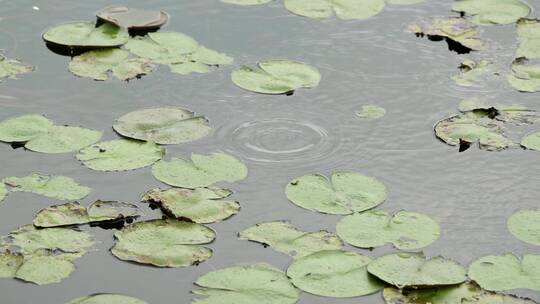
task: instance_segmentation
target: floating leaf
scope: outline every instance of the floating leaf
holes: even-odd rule
[[[532,59],[536,59],[540,58],[540,20],[536,19],[521,19],[517,21],[517,31],[519,43],[516,53],[517,58],[523,57]]]
[[[199,245],[211,243],[215,238],[215,232],[211,229],[205,226],[198,224],[180,221],[173,219],[167,219],[165,220],[153,220],[135,223],[124,228],[115,233],[116,243],[111,251],[118,259],[133,261],[143,264],[149,264],[160,267],[184,267],[204,262],[212,256],[212,250]]]
[[[22,280],[40,285],[55,283],[57,283],[70,276],[75,269],[74,265],[71,261],[52,255],[40,255],[38,256],[34,256],[24,261],[24,262],[17,271],[15,277]]]
[[[145,167],[150,165],[161,159],[165,153],[165,149],[151,142],[144,142],[133,140],[114,140],[101,142],[81,150],[76,156],[85,166],[91,169],[99,171],[126,171]]]
[[[304,63],[286,60],[268,60],[258,63],[258,68],[253,68],[244,66],[239,69],[232,72],[231,77],[233,82],[238,86],[249,91],[266,94],[280,94],[289,93],[299,88],[310,88],[318,86],[321,79],[321,75],[317,69]]]
[[[510,85],[517,90],[523,92],[536,92],[540,91],[540,63],[536,60],[532,61],[523,57],[521,57],[514,60],[512,64],[512,68],[511,73],[507,74],[507,79]]]
[[[343,244],[339,238],[334,234],[330,232],[322,230],[314,232],[305,232],[298,229],[287,222],[278,221],[257,224],[240,232],[239,239],[258,242],[272,247],[276,250],[296,258],[300,258],[321,250],[340,250]]]
[[[295,204],[303,208],[324,213],[335,214],[350,214],[354,212],[361,212],[375,207],[383,202],[386,198],[386,187],[377,179],[354,172],[335,172],[332,176],[330,181],[324,176],[316,174],[314,175],[306,175],[292,180],[286,187],[286,194],[289,200]]]
[[[30,114],[32,115],[26,115],[14,117],[0,122],[0,141],[7,142],[26,142],[40,135],[47,133],[49,129],[53,126],[53,122],[42,115]]]
[[[478,118],[485,117],[506,123],[511,123],[516,125],[525,124],[531,124],[537,122],[539,119],[539,115],[533,110],[531,110],[522,105],[516,104],[502,104],[483,98],[472,97],[474,98],[465,99],[459,103],[459,110],[464,113],[471,112],[470,114]]]
[[[233,192],[227,189],[211,188],[197,188],[193,189],[177,188],[172,188],[165,190],[157,188],[144,193],[143,200],[155,203],[157,203],[164,212],[180,219],[188,219],[196,223],[213,223],[227,218],[239,212],[240,206],[238,202],[220,200],[231,195]]]
[[[521,142],[521,145],[526,148],[532,150],[540,151],[540,131],[536,131],[524,137]]]
[[[511,254],[496,256],[492,255],[482,257],[476,260],[470,265],[468,274],[471,280],[475,281],[484,289],[492,291],[502,291],[516,289],[528,289],[540,291],[540,255],[529,254],[525,255],[521,258]]]
[[[8,193],[8,191],[4,184],[2,183],[0,183],[0,202],[2,202],[6,197]]]
[[[109,77],[109,72],[118,79],[126,81],[132,79],[151,73],[154,69],[154,65],[150,60],[142,58],[129,58],[129,53],[124,50],[113,48],[111,49],[104,49],[89,51],[77,56],[73,57],[69,65],[69,70],[74,74],[81,77],[87,77],[95,80],[106,81]]]
[[[149,304],[143,301],[129,296],[117,294],[95,294],[75,299],[65,304]]]
[[[266,264],[254,264],[254,265],[231,267],[210,272],[198,278],[195,284],[200,287],[192,291],[195,294],[207,297],[203,299],[196,299],[193,303],[204,304],[250,304],[254,303],[261,304],[294,304],[299,300],[300,293],[289,281],[286,275],[280,270]]]
[[[155,178],[167,184],[177,187],[190,188],[207,187],[218,182],[225,181],[231,183],[246,178],[248,173],[247,167],[238,159],[228,154],[217,152],[209,155],[192,154],[191,161],[177,158],[172,158],[169,162],[162,160],[156,163],[152,168],[152,172]]]
[[[338,250],[326,250],[324,251],[319,251],[296,260],[291,264],[287,270],[287,274],[293,284],[297,287],[302,290],[316,295],[330,297],[353,297],[366,295],[374,293],[382,289],[384,285],[379,280],[367,273],[366,266],[371,262],[371,258],[357,253]]]
[[[133,204],[123,202],[113,201],[104,201],[98,200],[88,206],[87,211],[91,222],[108,221],[114,221],[121,220],[129,218],[134,218],[144,215],[137,206]]]
[[[376,105],[363,105],[361,111],[357,111],[356,114],[359,117],[369,119],[377,119],[382,117],[386,114],[386,110],[383,108]]]
[[[426,1],[424,0],[387,0],[387,3],[393,5],[410,5],[420,3]]]
[[[0,252],[0,278],[13,278],[19,268],[23,263],[24,257],[19,254],[15,254],[8,252]]]
[[[16,78],[17,75],[28,73],[33,71],[34,67],[26,64],[18,60],[14,59],[9,59],[4,56],[0,53],[0,83],[2,78]]]
[[[34,174],[24,177],[8,177],[3,179],[2,183],[6,185],[11,192],[30,192],[52,198],[64,200],[77,200],[85,197],[90,193],[91,189],[87,187],[78,185],[72,178],[61,176],[49,176],[38,174]]]
[[[481,60],[477,62],[472,60],[465,60],[459,65],[460,74],[452,77],[452,78],[456,83],[458,85],[468,87],[474,86],[477,83],[478,79],[490,71],[490,67],[492,64],[492,62],[485,60]]]
[[[536,209],[522,209],[514,213],[508,220],[507,224],[508,228],[513,235],[517,238],[527,243],[540,246],[540,210]]]
[[[460,265],[450,260],[440,257],[426,259],[423,253],[396,253],[383,256],[376,259],[368,265],[368,272],[386,282],[399,288],[410,287],[423,287],[460,284],[466,280],[466,270]]]
[[[162,26],[167,23],[169,17],[164,11],[154,11],[135,9],[129,8],[125,6],[108,6],[97,13],[98,19],[104,21],[112,23],[123,28],[135,30],[153,30],[158,29]]]
[[[372,210],[351,215],[345,217],[337,224],[336,231],[339,237],[351,245],[362,248],[369,248],[378,247],[390,243],[400,250],[413,250],[422,248],[427,246],[439,238],[440,234],[440,229],[438,224],[428,216],[420,213],[404,211],[400,211],[391,217],[389,214],[383,211]]]
[[[221,2],[231,4],[247,6],[248,5],[256,5],[265,4],[270,2],[274,0],[221,0]]]
[[[192,111],[179,107],[161,107],[157,108],[151,108],[134,111],[124,115],[117,119],[116,124],[113,126],[114,130],[123,136],[140,140],[148,141],[152,141],[158,144],[176,144],[193,141],[201,138],[209,134],[211,130],[208,124],[208,120],[202,116],[196,116]]]
[[[64,24],[50,28],[43,35],[43,39],[48,43],[73,48],[89,48],[112,47],[120,46],[128,42],[129,37],[128,33],[115,25],[109,23],[105,23],[97,27],[94,22],[74,22]]]
[[[524,2],[520,0],[459,0],[454,3],[452,9],[457,12],[461,12],[472,17],[474,23],[483,25],[504,24],[509,24],[518,21],[518,19],[526,17],[530,14],[531,8]]]
[[[327,18],[335,14],[338,18],[343,20],[360,19],[365,19],[377,15],[384,9],[386,2],[385,0],[364,0],[360,1],[356,0],[285,0],[285,6],[291,13],[302,16],[313,18]]]

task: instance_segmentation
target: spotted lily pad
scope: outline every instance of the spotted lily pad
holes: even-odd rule
[[[212,250],[201,245],[210,243],[214,240],[216,235],[213,230],[203,225],[170,219],[164,220],[153,220],[135,223],[130,225],[115,233],[116,243],[110,251],[119,259],[137,262],[143,264],[148,264],[160,267],[185,267],[203,262],[212,257]]]
[[[197,188],[193,189],[179,188],[172,188],[165,190],[157,188],[144,193],[143,200],[155,203],[157,203],[164,212],[180,219],[188,219],[196,223],[212,223],[226,219],[240,211],[240,204],[236,201],[220,200],[231,195],[233,192],[227,189],[213,188]]]
[[[512,68],[511,72],[507,75],[507,79],[510,85],[517,90],[523,92],[536,92],[540,91],[540,59],[532,60],[522,57],[521,57],[514,60],[512,64]]]
[[[158,144],[176,144],[193,141],[201,138],[209,134],[211,130],[207,119],[203,116],[197,116],[191,111],[184,108],[171,106],[167,107],[151,108],[134,111],[124,115],[117,119],[116,124],[113,125],[114,130],[123,136],[140,140],[148,141],[152,141]]]
[[[337,225],[336,230],[338,236],[346,242],[354,246],[362,248],[369,248],[378,247],[390,243],[400,250],[413,250],[422,248],[427,246],[439,238],[440,234],[440,228],[438,224],[428,216],[420,213],[404,211],[401,211],[392,216],[383,211],[371,210],[362,213],[358,213],[344,217]]]
[[[8,177],[3,179],[2,182],[12,192],[31,192],[37,194],[43,195],[47,197],[65,200],[77,200],[85,197],[90,193],[91,189],[87,187],[78,185],[72,178],[61,176],[49,176],[38,174],[34,174],[24,177]]]
[[[386,198],[386,187],[377,179],[354,172],[335,172],[332,176],[330,181],[324,176],[316,174],[312,175],[306,175],[292,180],[286,187],[286,194],[289,200],[295,204],[303,208],[324,213],[335,214],[350,214],[354,212],[361,212],[375,207],[383,202]]]
[[[221,0],[221,2],[230,4],[246,6],[249,5],[256,5],[265,4],[270,2],[274,0]]]
[[[540,246],[540,210],[536,209],[522,209],[514,213],[508,220],[507,224],[508,228],[513,235],[517,238],[527,243]]]
[[[258,67],[254,68],[244,66],[239,69],[234,71],[231,75],[232,81],[238,86],[249,91],[266,94],[283,94],[292,92],[299,88],[310,88],[318,86],[321,79],[321,75],[317,69],[304,63],[295,61],[285,60],[268,60],[258,63]]]
[[[312,18],[326,18],[331,17],[334,13],[338,18],[343,20],[360,19],[365,19],[377,15],[383,10],[386,4],[386,0],[364,0],[360,1],[354,0],[285,0],[285,6],[291,13],[302,16]]]
[[[367,272],[366,267],[373,259],[357,253],[338,250],[323,250],[295,260],[287,270],[287,275],[295,286],[302,290],[316,295],[330,297],[338,297],[340,298],[362,296],[374,293],[382,289],[385,285]]]
[[[524,19],[517,20],[517,31],[519,43],[516,53],[517,58],[523,57],[531,59],[536,59],[540,58],[540,20],[536,19]]]
[[[491,68],[492,62],[485,60],[476,61],[470,60],[465,60],[460,64],[459,69],[460,73],[452,78],[456,83],[458,85],[468,87],[475,86],[480,78],[489,72]]]
[[[71,48],[89,48],[112,47],[120,46],[128,42],[129,37],[128,33],[117,26],[109,23],[105,23],[97,27],[94,22],[72,22],[53,27],[47,30],[43,35],[43,39],[48,43]]]
[[[440,257],[426,259],[423,253],[396,253],[383,256],[376,259],[368,265],[368,272],[386,282],[399,288],[410,287],[426,287],[431,286],[454,285],[466,281],[466,270],[460,265],[450,260]]]
[[[471,280],[475,281],[484,289],[492,291],[502,291],[516,289],[527,289],[540,291],[540,255],[530,254],[525,255],[521,258],[511,254],[496,256],[492,255],[482,257],[476,260],[470,265],[468,274]]]
[[[239,233],[239,239],[252,241],[271,246],[276,250],[296,258],[300,258],[321,250],[340,250],[343,244],[340,239],[333,233],[322,230],[314,232],[305,232],[300,230],[288,223],[283,221],[274,221],[265,223],[257,224],[244,230]]]
[[[9,59],[4,56],[0,53],[0,78],[16,78],[17,75],[28,73],[33,71],[34,67],[26,64],[18,60],[14,59]]]
[[[59,283],[64,279],[70,276],[75,269],[74,264],[69,260],[53,255],[39,255],[25,259],[24,263],[20,267],[15,274],[15,278],[40,285],[55,283]]]
[[[524,137],[521,142],[521,145],[527,149],[533,150],[540,151],[540,131],[536,131]]]
[[[8,193],[8,191],[4,184],[2,183],[0,183],[0,202],[2,202],[6,197]]]
[[[205,296],[205,298],[195,300],[194,303],[203,304],[248,304],[252,303],[263,304],[294,304],[299,300],[300,293],[289,281],[286,275],[280,270],[266,264],[255,264],[253,265],[231,267],[210,272],[198,278],[195,284],[199,287],[191,291],[195,294]]]
[[[69,70],[74,74],[81,77],[86,77],[102,81],[109,79],[109,71],[114,77],[125,81],[143,76],[152,72],[155,66],[150,60],[142,58],[129,58],[129,52],[121,49],[113,48],[111,49],[102,49],[89,51],[77,56],[73,57],[69,65]]]
[[[173,158],[169,161],[162,160],[156,163],[152,168],[152,172],[155,178],[167,184],[177,187],[190,188],[207,187],[218,182],[225,181],[231,183],[246,178],[248,173],[247,167],[238,159],[228,154],[220,152],[216,152],[209,155],[192,154],[191,161],[177,158]]]
[[[459,0],[454,3],[452,9],[457,12],[461,12],[472,17],[474,23],[483,25],[504,24],[508,24],[516,22],[521,18],[527,17],[531,13],[531,9],[525,1],[517,0]]]
[[[141,300],[129,296],[118,294],[94,294],[87,296],[78,298],[71,301],[65,304],[149,304]]]
[[[16,274],[17,271],[24,262],[24,257],[19,254],[14,254],[6,251],[0,253],[0,278],[13,278]]]
[[[88,168],[99,171],[126,171],[145,167],[151,165],[162,158],[165,153],[165,149],[151,142],[144,142],[133,140],[123,140],[115,140],[100,142],[79,151],[76,157]]]
[[[383,108],[379,106],[375,105],[363,105],[361,111],[356,111],[356,115],[361,118],[372,119],[377,119],[382,117],[386,114],[386,110]]]
[[[167,14],[163,11],[154,11],[135,9],[124,6],[108,6],[97,13],[98,19],[104,21],[111,23],[123,28],[137,30],[155,30],[166,24],[169,18]]]

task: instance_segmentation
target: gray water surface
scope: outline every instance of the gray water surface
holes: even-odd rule
[[[236,155],[245,161],[251,172],[246,180],[225,186],[233,189],[242,209],[238,215],[212,226],[219,235],[211,246],[215,256],[198,266],[179,269],[160,269],[121,261],[110,254],[114,231],[89,228],[100,242],[93,251],[76,261],[77,270],[60,284],[38,286],[11,279],[0,279],[0,304],[62,304],[73,298],[97,292],[125,293],[154,304],[191,302],[193,282],[201,275],[224,267],[266,261],[284,270],[291,261],[289,257],[255,243],[237,240],[237,232],[256,223],[275,220],[288,220],[304,230],[334,229],[340,217],[307,211],[287,201],[283,190],[290,179],[309,173],[331,174],[333,170],[354,170],[383,180],[389,191],[389,198],[379,208],[392,213],[404,209],[428,214],[441,224],[442,234],[439,240],[425,249],[427,256],[443,255],[466,265],[483,254],[540,253],[538,248],[519,241],[508,232],[505,221],[517,209],[538,207],[540,194],[540,153],[515,149],[499,152],[480,151],[475,146],[463,153],[438,141],[433,135],[433,126],[439,120],[456,112],[460,100],[476,96],[493,96],[497,101],[523,104],[539,111],[538,94],[517,93],[503,81],[475,88],[458,88],[451,79],[464,58],[487,58],[506,68],[510,65],[516,46],[514,25],[485,27],[482,35],[495,41],[493,50],[462,55],[448,51],[446,44],[416,37],[404,31],[407,24],[421,17],[454,15],[450,10],[452,1],[433,0],[413,6],[389,6],[379,15],[364,21],[314,20],[295,16],[287,12],[281,0],[266,5],[247,7],[228,5],[215,0],[137,0],[112,2],[103,0],[0,0],[0,46],[9,57],[16,57],[37,66],[37,71],[0,84],[0,120],[27,113],[41,113],[61,124],[77,125],[105,131],[104,140],[119,138],[110,128],[116,118],[133,110],[152,106],[181,105],[207,116],[214,129],[213,134],[196,142],[167,147],[167,156],[187,156],[192,152],[205,153],[220,150]],[[101,82],[76,77],[67,71],[68,58],[50,52],[40,38],[42,31],[53,25],[73,20],[91,20],[98,9],[111,4],[128,4],[132,7],[166,10],[172,17],[165,29],[189,34],[207,47],[226,53],[235,58],[235,65],[221,67],[212,73],[183,76],[171,74],[164,65],[151,75],[127,83],[114,80]],[[34,172],[69,176],[94,189],[92,194],[80,202],[86,205],[98,199],[138,202],[144,190],[165,186],[153,178],[148,168],[118,173],[95,172],[83,167],[72,154],[46,155],[12,148],[4,143],[0,148],[0,176],[24,176]],[[242,65],[250,65],[267,58],[284,58],[306,62],[320,69],[324,79],[317,88],[297,90],[293,96],[269,96],[247,92],[234,86],[230,80],[230,71]],[[61,202],[28,193],[12,193],[0,206],[0,234],[5,234],[22,225],[30,223],[39,209]],[[383,304],[380,294],[352,299],[321,298],[303,292],[299,304]],[[354,112],[370,102],[383,107],[388,111],[383,118],[372,121],[359,119]],[[348,248],[374,257],[394,250],[388,246],[371,251]],[[518,290],[516,294],[540,299],[538,292]],[[150,218],[160,217],[159,213],[140,205]]]

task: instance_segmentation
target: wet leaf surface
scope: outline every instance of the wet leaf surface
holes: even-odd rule
[[[148,303],[138,299],[129,296],[118,294],[95,294],[75,299],[65,304],[148,304]]]
[[[531,11],[531,9],[526,2],[519,0],[459,0],[454,3],[452,9],[457,12],[461,12],[468,16],[471,16],[474,23],[483,25],[504,24],[508,24],[516,22],[521,18],[527,17]]]
[[[75,271],[75,267],[72,262],[64,258],[51,255],[39,255],[37,256],[33,256],[25,260],[16,273],[15,278],[28,282],[31,282],[40,285],[44,285],[54,283],[58,283],[67,278]]]
[[[284,2],[285,6],[291,13],[305,17],[316,18],[326,18],[330,17],[334,14],[340,19],[344,20],[361,19],[365,19],[379,14],[384,8],[387,3],[383,0],[365,0],[361,1],[351,0],[285,0]]]
[[[357,111],[356,114],[358,117],[373,120],[373,119],[377,119],[382,117],[386,114],[386,110],[383,108],[379,106],[375,105],[363,105],[361,111]]]
[[[105,23],[97,27],[94,22],[71,22],[52,27],[43,34],[43,39],[48,43],[73,48],[88,48],[111,47],[120,46],[128,42],[129,36],[127,32],[112,24]]]
[[[163,11],[153,11],[129,8],[125,6],[108,6],[97,13],[98,19],[111,23],[123,28],[138,30],[153,30],[158,29],[168,22],[169,16]]]
[[[85,186],[81,186],[72,179],[64,176],[48,176],[35,173],[29,176],[23,177],[8,177],[3,179],[2,182],[11,192],[30,192],[52,198],[64,200],[77,200],[85,197],[90,193],[91,189]]]
[[[4,56],[0,53],[0,82],[2,81],[1,78],[15,78],[19,75],[31,72],[34,70],[34,67],[15,59],[9,59]]]

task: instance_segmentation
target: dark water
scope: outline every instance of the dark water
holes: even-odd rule
[[[234,265],[266,261],[285,270],[291,258],[254,243],[236,240],[237,232],[256,223],[274,220],[288,220],[305,230],[334,229],[339,216],[323,215],[299,208],[287,201],[283,190],[289,179],[312,172],[328,174],[335,170],[353,170],[379,178],[389,189],[389,199],[379,208],[391,212],[403,209],[427,213],[441,223],[442,237],[424,250],[427,255],[444,255],[466,265],[481,255],[508,253],[540,253],[538,248],[519,241],[508,232],[505,221],[516,209],[538,207],[540,194],[540,153],[516,149],[500,152],[487,152],[472,148],[462,154],[435,139],[432,129],[436,121],[456,112],[459,101],[468,97],[489,95],[502,102],[520,103],[539,110],[538,95],[514,92],[504,81],[473,89],[458,87],[450,78],[464,58],[485,58],[495,60],[503,69],[509,66],[516,46],[514,25],[484,28],[484,35],[496,42],[493,50],[464,55],[448,52],[445,42],[432,42],[404,32],[406,25],[420,17],[450,14],[451,1],[434,0],[412,6],[388,6],[382,14],[365,21],[313,20],[288,14],[280,0],[269,5],[242,7],[223,4],[216,0],[196,0],[128,1],[131,7],[165,9],[173,17],[166,29],[185,33],[194,37],[202,44],[233,56],[237,62],[209,74],[183,76],[171,74],[165,66],[140,80],[127,83],[118,81],[96,82],[75,77],[67,71],[68,58],[56,55],[47,50],[39,37],[46,27],[72,20],[89,20],[98,9],[114,2],[71,0],[0,0],[0,45],[10,57],[17,57],[38,67],[36,72],[0,84],[0,119],[28,113],[43,113],[57,122],[104,130],[106,140],[118,137],[110,128],[115,118],[138,108],[165,105],[182,105],[207,116],[215,129],[212,135],[193,143],[167,147],[167,157],[222,150],[240,156],[251,169],[248,179],[228,186],[235,190],[234,198],[242,203],[242,211],[231,219],[211,226],[218,231],[218,238],[210,247],[216,252],[213,258],[197,267],[178,269],[159,269],[120,261],[109,253],[113,231],[90,228],[100,242],[94,251],[76,261],[77,271],[61,283],[41,287],[11,279],[0,279],[0,304],[62,304],[75,297],[98,292],[126,293],[153,303],[189,303],[193,297],[189,292],[197,277],[209,271]],[[95,190],[81,202],[87,205],[97,199],[137,202],[145,190],[162,185],[152,177],[149,168],[120,173],[98,173],[81,166],[72,154],[50,155],[14,150],[8,145],[0,145],[0,176],[22,176],[35,172],[70,176]],[[310,90],[299,90],[292,96],[267,96],[246,92],[234,86],[229,79],[231,70],[243,64],[252,65],[259,59],[283,58],[307,62],[319,68],[323,76],[320,86]],[[21,225],[30,223],[37,210],[60,202],[31,194],[13,193],[0,205],[0,234],[5,234]],[[340,300],[318,297],[303,293],[299,304],[344,303],[378,304],[383,302],[379,294],[367,297]],[[360,120],[353,112],[369,102],[386,108],[387,116],[375,121]],[[392,251],[389,246],[369,252],[348,248],[374,256]],[[540,294],[529,291],[515,291],[520,295],[540,298]],[[158,213],[141,206],[150,217],[158,217]]]

